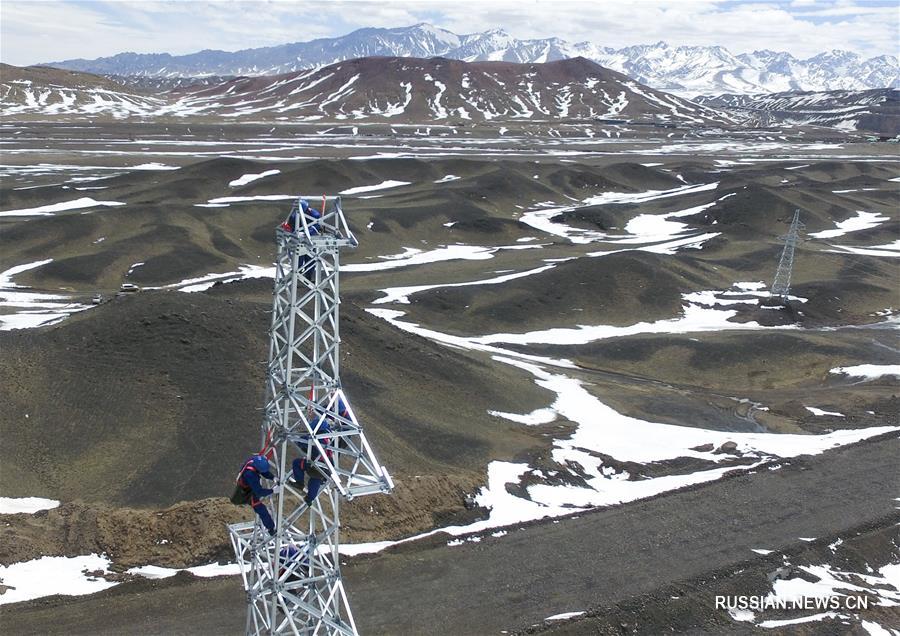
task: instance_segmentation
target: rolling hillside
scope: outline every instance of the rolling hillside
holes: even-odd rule
[[[244,77],[203,85],[194,85],[153,94],[122,85],[102,77],[41,68],[7,68],[0,86],[0,106],[5,117],[78,115],[151,118],[225,118],[229,120],[263,120],[300,122],[337,120],[460,124],[489,121],[580,121],[608,118],[667,123],[696,124],[727,124],[730,118],[716,111],[652,89],[583,58],[538,64],[499,62],[470,63],[440,58],[360,58],[316,69],[274,76]]]

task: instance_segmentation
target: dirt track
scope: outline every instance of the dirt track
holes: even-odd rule
[[[766,560],[751,553],[751,548],[782,549],[798,544],[798,537],[826,537],[895,514],[895,498],[900,490],[900,437],[893,435],[816,456],[795,459],[781,469],[740,476],[690,490],[559,521],[532,524],[501,538],[486,537],[481,541],[448,548],[442,540],[352,562],[343,570],[360,631],[369,634],[481,634],[525,628],[550,615],[612,603],[721,568]],[[3,608],[2,625],[18,634],[122,634],[241,633],[244,616],[243,596],[235,578],[196,581],[183,577],[174,580],[123,585],[96,596],[79,599],[52,598]],[[732,623],[724,616],[722,627]]]

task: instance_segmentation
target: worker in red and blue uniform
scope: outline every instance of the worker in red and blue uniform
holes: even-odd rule
[[[307,227],[311,236],[320,234],[320,227],[315,221],[321,218],[321,212],[309,206],[308,202],[304,199],[300,199],[297,207],[293,209],[288,218],[282,225],[282,228],[289,232],[294,233],[300,223],[299,214],[303,213],[307,217]]]
[[[304,199],[300,199],[297,206],[291,212],[288,218],[281,226],[284,230],[294,234],[296,229],[301,222],[299,216],[301,213],[307,217],[307,226],[310,237],[320,234],[320,226],[316,221],[321,218],[321,212],[309,206],[308,202]],[[308,254],[302,254],[298,257],[299,261],[299,271],[305,278],[311,282],[315,282],[315,267],[313,259]]]
[[[321,460],[321,455],[317,446],[312,444],[309,436],[304,436],[296,444],[304,454],[310,448],[308,456],[294,459],[292,463],[292,471],[295,482],[301,489],[305,485],[305,476],[309,476],[309,482],[304,500],[307,505],[311,505],[318,495],[322,486],[327,478],[327,468]],[[330,433],[332,429],[329,421],[333,418],[323,413],[312,427],[316,435]],[[330,459],[332,455],[330,438],[319,438],[320,444],[326,448],[326,456]],[[350,419],[349,413],[342,400],[339,399],[337,412],[343,418]]]
[[[300,580],[304,577],[304,570],[308,569],[309,559],[296,545],[290,544],[280,549],[279,556],[280,567],[278,576],[281,578],[289,568],[291,572],[286,579],[286,582],[292,582]]]
[[[275,524],[267,508],[262,499],[273,494],[273,489],[265,488],[260,481],[261,477],[274,480],[273,468],[267,458],[262,455],[254,455],[247,460],[241,470],[238,477],[238,485],[245,489],[249,489],[251,493],[250,502],[251,506],[270,535],[275,535]]]
[[[317,220],[321,218],[321,212],[313,208],[309,208],[308,202],[303,210],[303,211],[310,219]],[[307,223],[310,235],[318,235],[320,232],[320,225],[316,222],[310,222],[308,219]],[[306,203],[304,199],[301,203]]]
[[[292,471],[295,482],[302,490],[308,475],[309,479],[307,493],[304,498],[305,503],[310,507],[317,496],[326,478],[327,468],[319,462],[320,454],[318,447],[311,440],[310,436],[303,436],[300,441],[295,442],[297,446],[305,455],[309,449],[309,453],[306,456],[294,459],[292,463]],[[313,427],[317,434],[330,433],[330,428],[324,414]],[[327,438],[320,438],[319,443],[327,447],[331,441]]]

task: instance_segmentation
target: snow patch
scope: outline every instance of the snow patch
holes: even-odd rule
[[[696,292],[683,295],[685,303],[681,317],[651,322],[642,322],[627,326],[595,325],[582,325],[572,328],[559,327],[518,334],[508,333],[490,334],[473,338],[472,342],[482,344],[502,343],[523,345],[538,344],[573,345],[584,344],[599,340],[648,333],[685,333],[726,330],[748,330],[766,328],[756,322],[735,323],[728,320],[738,314],[737,310],[721,310],[706,305],[744,303],[746,300],[720,300],[711,295],[716,292]]]
[[[385,304],[390,303],[409,304],[409,295],[432,289],[451,287],[461,287],[479,285],[491,285],[503,283],[515,279],[533,275],[551,269],[556,266],[551,264],[529,270],[507,274],[492,278],[458,283],[448,283],[387,288],[380,290],[385,296],[374,301],[373,304]]]
[[[900,239],[891,243],[882,245],[861,247],[857,246],[831,245],[837,249],[828,251],[838,253],[842,252],[862,255],[873,256],[896,258],[900,257]]]
[[[406,247],[403,253],[395,255],[379,256],[386,262],[374,263],[363,263],[344,265],[341,268],[343,272],[362,272],[381,271],[416,265],[441,261],[461,259],[466,260],[483,260],[492,258],[498,248],[490,248],[478,246],[462,245],[449,245],[433,250],[427,251]]]
[[[52,324],[62,320],[72,313],[90,308],[91,306],[71,302],[71,297],[64,295],[22,290],[30,289],[12,282],[12,277],[18,274],[51,263],[53,258],[15,266],[0,273],[0,310],[12,313],[0,313],[0,331],[31,328]]]
[[[241,265],[238,272],[220,273],[214,273],[195,278],[183,280],[177,283],[165,286],[166,289],[175,289],[187,293],[193,293],[207,290],[217,283],[223,283],[256,278],[275,278],[275,268],[252,265]]]
[[[834,612],[826,612],[818,614],[792,619],[772,620],[763,621],[758,624],[759,627],[768,628],[777,628],[791,625],[795,625],[820,621],[829,618],[846,618],[844,616]]]
[[[493,416],[498,417],[522,424],[531,425],[539,425],[549,423],[553,421],[557,418],[556,412],[550,408],[539,408],[527,414],[518,414],[489,410],[488,413]]]
[[[686,230],[684,224],[668,221],[668,217],[691,216],[715,204],[713,203],[663,215],[640,215],[631,221],[632,229],[627,231],[634,232],[632,236],[616,239],[609,239],[607,233],[573,227],[552,221],[555,216],[587,206],[640,203],[712,190],[718,187],[718,182],[708,184],[688,185],[668,190],[653,190],[636,193],[607,192],[586,198],[577,206],[554,207],[553,204],[539,204],[537,208],[527,212],[520,217],[520,221],[543,232],[565,238],[575,244],[585,244],[605,240],[609,242],[638,243],[656,240],[670,239]]]
[[[76,557],[61,557],[47,556],[6,566],[0,565],[0,579],[8,588],[4,594],[0,595],[0,605],[19,602],[52,595],[86,595],[107,589],[118,584],[89,574],[96,571],[107,573],[111,561],[105,556],[92,554]]]
[[[212,563],[203,565],[186,568],[169,568],[152,565],[147,565],[131,568],[126,571],[129,574],[136,575],[151,579],[162,579],[171,577],[182,571],[188,572],[196,576],[206,578],[218,576],[240,575],[240,565],[236,563],[218,564],[220,563]]]
[[[851,377],[858,377],[867,380],[871,380],[883,377],[900,377],[900,365],[882,365],[866,364],[853,366],[832,368],[829,372],[832,374],[842,374]]]
[[[279,195],[274,195],[239,196],[221,197],[211,199],[205,204],[195,204],[195,207],[228,207],[230,203],[257,201],[279,201],[297,199],[296,195]]]
[[[571,611],[546,617],[544,620],[546,621],[563,620],[583,615],[586,611]]]
[[[875,227],[884,222],[889,220],[889,218],[878,213],[873,213],[862,211],[857,211],[857,216],[840,222],[836,223],[837,229],[820,231],[815,233],[809,233],[811,237],[823,239],[839,237],[851,232],[859,231]]]
[[[54,509],[60,505],[59,501],[49,499],[34,497],[13,498],[9,497],[0,497],[0,514],[32,514],[39,511]]]
[[[75,200],[25,209],[0,211],[0,217],[11,216],[22,216],[51,215],[57,212],[101,206],[108,206],[110,207],[127,205],[125,203],[114,201],[98,201],[88,197],[83,197]]]
[[[831,412],[812,407],[806,407],[806,409],[814,415],[819,416],[823,416],[846,417],[842,414],[837,412]]]
[[[275,169],[257,173],[245,174],[229,183],[229,187],[239,187],[260,179],[280,173],[280,170]]]
[[[397,181],[393,180],[386,180],[379,184],[367,186],[362,186],[348,189],[340,192],[341,195],[351,195],[397,187],[402,186],[409,185],[410,182]]]

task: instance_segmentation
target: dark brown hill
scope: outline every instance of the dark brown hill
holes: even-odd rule
[[[139,99],[135,90],[96,76],[55,70],[10,67],[3,77],[0,99],[4,115],[102,115],[191,119],[217,117],[303,122],[330,121],[368,121],[465,125],[478,122],[627,120],[671,124],[729,124],[737,121],[715,110],[648,87],[582,57],[545,63],[469,62],[440,58],[367,57],[349,60],[314,69],[273,76],[241,77],[200,86],[189,86]]]
[[[102,76],[86,73],[39,66],[21,67],[0,63],[0,113],[4,116],[41,115],[95,114],[119,118],[152,112],[167,103],[164,98],[154,97],[149,92],[132,87],[128,87]]]
[[[450,332],[471,333],[522,332],[524,324],[531,330],[594,324],[627,325],[637,322],[668,319],[679,314],[682,306],[681,293],[700,287],[715,287],[714,283],[700,276],[696,268],[674,261],[671,257],[644,252],[624,252],[597,258],[584,258],[561,263],[554,268],[531,276],[512,280],[500,285],[492,285],[437,288],[410,296],[412,315],[424,324],[443,324]]]
[[[4,84],[11,83],[27,86],[32,85],[52,86],[71,89],[105,89],[111,91],[123,91],[130,90],[122,84],[103,76],[85,72],[73,71],[44,66],[35,66],[21,67],[0,63],[0,79]],[[132,90],[136,93],[143,93],[139,90]]]
[[[504,120],[590,120],[603,117],[692,123],[725,122],[718,112],[639,84],[628,77],[580,57],[541,64],[519,64],[507,62],[467,62],[442,58],[410,58],[376,57],[349,60],[314,70],[267,77],[238,78],[215,86],[178,91],[178,108],[235,115],[248,114],[272,116],[282,114],[301,119],[384,119],[401,122],[454,122]]]
[[[509,216],[516,203],[589,196],[605,183],[602,172],[577,164],[535,166],[524,162],[501,163],[478,160],[454,160],[450,165],[418,159],[381,161],[321,160],[302,163],[263,163],[223,158],[195,163],[177,170],[154,173],[140,172],[91,182],[104,191],[81,193],[55,186],[0,191],[4,209],[19,209],[74,200],[87,193],[98,199],[121,202],[125,206],[93,208],[87,215],[80,210],[8,222],[0,232],[0,265],[5,267],[52,258],[53,262],[22,274],[15,280],[44,288],[65,286],[87,293],[116,290],[124,281],[146,286],[160,286],[215,272],[235,271],[241,265],[273,262],[273,229],[290,208],[290,200],[254,200],[233,202],[226,207],[197,207],[220,197],[247,197],[316,192],[336,193],[353,186],[374,185],[390,180],[410,182],[409,186],[385,191],[385,198],[360,200],[348,197],[343,205],[352,229],[365,239],[345,262],[360,262],[374,256],[401,252],[403,246],[421,245],[421,240],[491,244],[498,229],[507,232],[512,242],[531,230],[519,227]],[[235,188],[228,184],[242,175],[274,169],[280,173]],[[459,176],[460,180],[434,184],[448,174]],[[453,232],[441,225],[449,221],[461,222]],[[624,169],[613,166],[613,178]],[[535,173],[546,175],[547,179],[533,179]]]
[[[0,460],[8,467],[27,467],[28,480],[18,468],[0,471],[0,489],[9,496],[43,496],[130,505],[167,505],[178,501],[225,494],[243,457],[250,453],[260,423],[270,304],[215,292],[207,293],[148,292],[114,301],[48,329],[0,332],[0,379],[5,404],[0,411]],[[545,405],[550,395],[535,387],[526,373],[492,367],[480,359],[398,331],[345,301],[342,324],[344,384],[383,462],[402,483],[414,476],[443,475],[470,485],[484,476],[487,461],[541,445],[536,435],[487,414],[488,409],[526,410]],[[230,285],[230,292],[246,284],[251,296],[265,296],[270,280]]]

